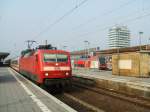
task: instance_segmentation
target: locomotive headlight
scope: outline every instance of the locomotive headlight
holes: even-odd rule
[[[45,72],[45,76],[48,76],[50,74],[46,73]]]
[[[67,71],[66,73],[67,77],[69,74]]]

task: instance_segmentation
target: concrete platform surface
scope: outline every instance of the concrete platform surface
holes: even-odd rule
[[[0,70],[0,112],[76,112],[75,110],[70,107],[54,97],[42,89],[35,85],[30,81],[29,81],[19,74],[17,73],[13,70],[11,68],[1,67]]]
[[[136,95],[141,97],[150,98],[150,78],[138,78],[134,77],[120,76],[112,75],[112,73],[111,71],[107,71],[101,70],[102,71],[96,70],[80,69],[77,69],[73,70],[73,75],[76,77],[80,77],[90,79],[96,80],[95,81],[97,84],[99,86],[103,88],[104,88],[117,91],[120,92],[121,92],[132,95]]]

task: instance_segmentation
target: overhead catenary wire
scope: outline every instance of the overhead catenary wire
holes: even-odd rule
[[[118,6],[118,7],[108,11],[104,13],[99,15],[96,17],[91,18],[84,22],[73,28],[72,27],[73,30],[76,29],[83,27],[94,21],[99,17],[103,17],[107,15],[111,14],[119,10],[120,9],[129,5],[133,2],[137,1],[135,0],[132,0],[128,1]]]
[[[78,36],[83,36],[94,33],[98,31],[102,31],[110,28],[111,27],[115,26],[113,25],[109,25],[105,27],[101,27],[104,25],[98,25],[95,27],[100,27],[100,29],[98,28],[97,30],[84,33]],[[120,22],[119,24],[123,24],[129,22],[135,21],[144,17],[145,17],[149,16],[149,12],[147,15],[146,13],[143,15],[137,16],[133,18],[127,19],[125,20]],[[131,17],[129,16],[132,15],[136,13],[139,13],[139,11],[137,11],[127,16],[127,17]],[[145,10],[148,10],[150,7],[146,7],[148,8],[145,8]]]
[[[52,9],[56,11],[55,12],[61,7],[64,2],[64,0],[60,0],[62,1],[58,3],[60,4],[56,5],[58,6],[54,8],[56,9]],[[47,21],[51,20],[50,19],[50,15],[46,16],[48,17],[43,17],[46,18]],[[42,23],[46,22],[44,20],[40,20],[41,24]],[[49,11],[49,13],[50,13],[50,12]]]
[[[103,14],[100,15],[103,17],[110,14],[115,12],[116,11],[117,11],[122,8],[124,8],[124,7],[129,5],[134,2],[138,0],[132,0],[128,1],[118,6],[118,7],[103,13]],[[72,28],[73,31],[67,33],[66,31],[65,36],[66,34],[70,35],[71,33],[71,35],[75,33],[76,32],[78,31],[75,30],[74,29],[78,28],[78,29],[83,26],[85,25],[89,25],[87,24],[90,23],[90,19],[91,20],[95,21],[92,19],[96,19],[98,17],[94,17],[96,18],[89,19],[89,21],[85,21],[85,24],[83,23],[82,25],[81,24],[79,26],[75,27]],[[104,26],[105,24],[101,25],[97,25],[94,27],[100,27],[100,30],[99,29],[95,31],[94,32],[98,31],[102,31],[106,29],[110,28],[110,25],[105,26],[107,27]],[[94,33],[92,32],[94,31],[89,31],[88,33],[87,32],[83,33],[80,35],[77,36],[82,36],[83,35],[84,36],[86,34],[90,34],[89,32]],[[132,16],[134,13],[136,12],[132,13]],[[139,11],[135,11],[138,12],[139,14]],[[114,26],[113,24],[111,27]],[[129,17],[128,15],[127,17]]]
[[[33,39],[36,39],[41,35],[48,31],[57,24],[61,21],[66,17],[73,13],[73,12],[81,6],[89,0],[84,0],[78,4],[77,3],[75,7],[74,7],[63,15],[63,16],[60,17],[52,23],[48,25],[45,29],[40,32],[35,36],[34,35]]]
[[[80,6],[80,4],[82,5],[82,4],[85,3],[87,0],[83,0],[81,3],[79,3],[79,5],[76,3],[76,6],[63,15],[65,14],[52,23],[52,24],[48,25],[48,27],[46,27],[44,30],[41,31],[37,36],[34,37],[37,38],[41,35],[50,30],[51,28],[61,21],[67,16],[69,15],[76,9]],[[111,27],[110,26],[102,28],[99,30],[98,31],[102,31]],[[125,6],[129,5],[131,2],[135,1],[135,0],[132,1],[129,1],[124,4]],[[86,36],[87,34],[91,34],[92,31],[90,33],[89,32],[86,32]],[[123,5],[120,6],[121,9],[123,7]],[[113,11],[112,12],[110,11],[110,14],[113,13]],[[82,2],[84,2],[82,3]],[[118,7],[119,8],[119,7]],[[118,10],[118,9],[117,9]],[[114,10],[115,11],[115,10]],[[108,13],[109,14],[109,13]],[[107,15],[107,14],[106,14]]]
[[[84,33],[79,35],[79,36],[83,37],[84,36],[90,35],[97,32],[98,30],[98,32],[106,30],[109,28],[114,26],[115,25],[111,25],[104,27],[100,29],[98,29],[94,31]],[[144,17],[150,16],[150,13],[146,13],[148,14],[141,15],[127,20],[122,21],[121,23],[123,24],[124,23],[128,23],[126,22],[130,23],[128,22],[133,22],[137,20],[142,19]]]

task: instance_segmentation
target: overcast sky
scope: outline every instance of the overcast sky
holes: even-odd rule
[[[53,45],[63,49],[63,45],[68,47],[66,49],[71,51],[75,50],[79,50],[85,48],[84,40],[88,40],[90,43],[90,47],[95,47],[99,46],[102,49],[108,49],[108,29],[117,24],[122,25],[126,25],[131,32],[131,45],[138,45],[138,32],[143,31],[144,33],[142,41],[142,44],[146,44],[150,43],[147,38],[150,38],[150,0],[87,0],[84,4],[77,8],[69,15],[64,17],[61,21],[57,22],[57,24],[52,24],[56,21],[69,11],[80,4],[83,0],[0,0],[0,51],[12,52],[12,56],[19,55],[20,51],[26,48],[25,40],[33,39],[37,41],[38,43],[42,43],[46,40]],[[40,32],[44,32],[42,33],[39,35]],[[33,45],[36,46],[37,44]]]

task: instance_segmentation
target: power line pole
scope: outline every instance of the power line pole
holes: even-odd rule
[[[147,50],[149,50],[150,46],[150,36],[148,40],[148,45]]]
[[[85,45],[85,56],[88,57],[90,51],[88,50],[90,50],[89,46],[90,48],[90,42],[86,40],[84,41]],[[87,46],[86,48],[86,44],[87,42]]]
[[[141,40],[143,33],[144,32],[139,32],[139,40],[140,52],[142,49],[141,44]]]
[[[45,41],[45,45],[48,45],[48,41],[46,39]]]

